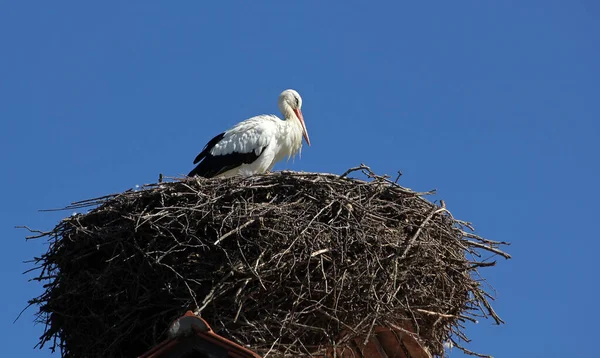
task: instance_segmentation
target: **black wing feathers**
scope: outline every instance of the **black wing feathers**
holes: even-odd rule
[[[194,160],[194,164],[200,163],[187,175],[191,177],[196,175],[208,178],[213,177],[235,168],[243,164],[249,164],[258,159],[266,147],[261,148],[258,155],[254,150],[248,153],[235,152],[225,155],[221,155],[213,156],[210,152],[213,147],[224,137],[225,133],[221,133],[209,141],[201,152]]]
[[[200,160],[208,154],[209,154],[211,149],[222,139],[224,138],[225,134],[225,132],[222,133],[216,136],[207,143],[200,154],[198,154],[196,158],[194,160],[193,164],[197,164]]]

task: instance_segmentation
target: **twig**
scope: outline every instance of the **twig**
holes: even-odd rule
[[[395,184],[397,184],[400,178],[403,174],[401,171],[396,172],[398,173],[398,174],[395,180],[394,181]]]
[[[51,232],[46,232],[38,230],[31,229],[30,227],[26,226],[15,226],[16,229],[25,229],[32,233],[37,233],[40,235],[27,236],[26,238],[27,240],[32,239],[43,237],[51,234]]]
[[[330,252],[330,249],[322,249],[311,253],[310,256],[313,257],[318,256],[324,253]]]
[[[469,245],[484,249],[491,252],[495,253],[507,259],[512,259],[511,255],[493,247],[490,245],[485,245],[477,242],[471,241],[467,241]]]
[[[363,164],[359,165],[361,166],[354,167],[349,169],[341,175],[338,177],[343,178],[344,178],[348,176],[350,173],[363,170],[367,171],[372,174],[372,173],[371,169],[367,166]]]
[[[228,237],[233,234],[238,232],[242,230],[248,226],[252,224],[257,220],[254,219],[252,219],[250,220],[238,227],[228,232],[217,239],[213,244],[216,245],[220,243],[220,242]]]
[[[398,259],[401,260],[405,259],[408,252],[426,225],[433,217],[435,215],[442,212],[446,212],[448,211],[444,208],[439,208],[441,209],[433,209],[423,222],[418,228],[414,235],[411,238],[406,245],[406,246],[403,252]]]
[[[456,347],[466,354],[483,358],[494,358],[493,356],[489,355],[481,354],[471,351],[460,345],[453,339],[450,339],[450,340],[454,346]]]

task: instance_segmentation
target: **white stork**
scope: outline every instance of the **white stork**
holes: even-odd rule
[[[301,110],[303,100],[295,90],[289,89],[284,91],[279,95],[278,104],[280,110],[284,117],[283,121],[273,115],[261,115],[253,117],[239,123],[228,130],[212,138],[194,160],[194,164],[200,163],[187,175],[191,177],[197,175],[203,177],[230,177],[236,175],[246,176],[271,171],[275,164],[286,157],[289,159],[301,150],[303,136],[310,147],[310,142]]]

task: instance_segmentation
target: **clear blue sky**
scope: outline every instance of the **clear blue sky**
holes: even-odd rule
[[[435,2],[361,1],[195,1],[142,1],[1,2],[0,9],[0,151],[2,158],[0,236],[3,241],[0,268],[4,289],[0,304],[0,341],[4,356],[50,357],[47,350],[32,350],[43,328],[32,324],[33,309],[12,323],[27,301],[42,289],[21,273],[31,266],[21,263],[46,250],[42,242],[24,242],[25,231],[13,229],[18,224],[49,230],[65,213],[38,213],[38,209],[61,207],[74,201],[116,192],[156,180],[159,173],[172,176],[188,173],[195,156],[211,136],[252,115],[277,112],[276,97],[285,88],[296,88],[304,98],[303,110],[313,146],[304,149],[302,158],[275,168],[339,173],[364,161],[379,173],[404,172],[401,183],[416,190],[438,189],[437,199],[444,199],[456,217],[473,222],[479,233],[491,239],[511,241],[514,259],[482,272],[498,290],[497,310],[508,323],[500,327],[484,321],[469,328],[473,349],[503,357],[588,357],[596,354],[598,278],[596,261],[600,243],[596,226],[597,217],[599,161],[600,81],[600,4],[594,1],[439,1]],[[451,357],[463,357],[454,349]]]

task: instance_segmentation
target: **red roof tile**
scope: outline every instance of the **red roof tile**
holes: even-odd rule
[[[195,315],[191,311],[187,311],[185,315],[174,321],[169,330],[170,337],[139,357],[140,358],[190,358],[194,357],[201,358],[260,358],[259,355],[227,339],[216,334],[211,328],[206,321]]]

